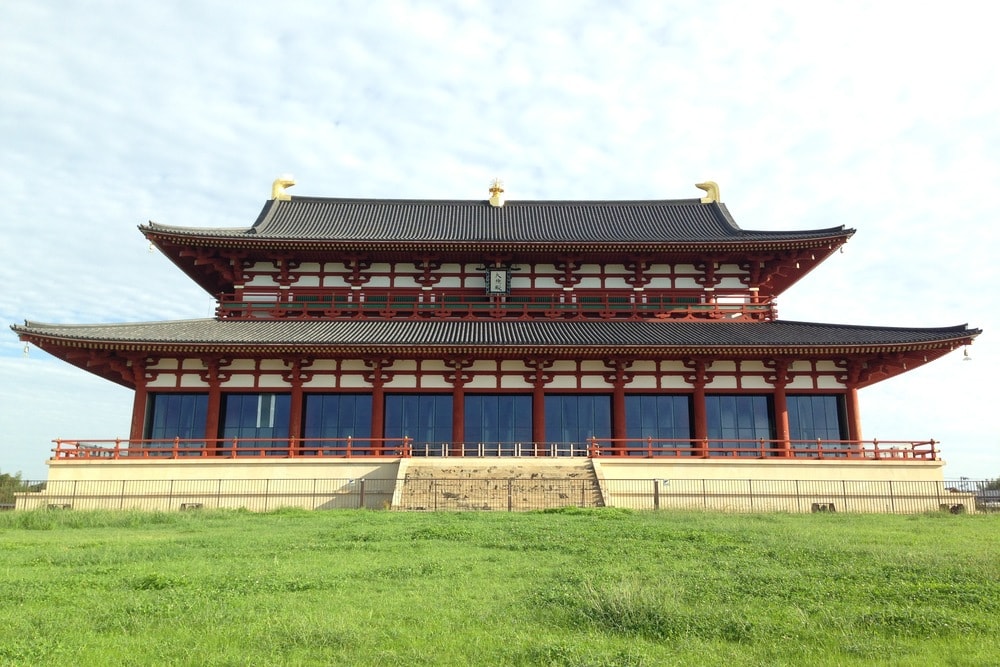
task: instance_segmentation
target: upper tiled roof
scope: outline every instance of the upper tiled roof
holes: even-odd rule
[[[249,228],[198,228],[167,226],[151,222],[142,231],[195,238],[255,241],[282,241],[362,243],[498,243],[531,244],[561,243],[576,244],[656,244],[771,243],[847,237],[854,233],[843,226],[807,231],[753,231],[740,229],[722,203],[703,204],[697,199],[642,201],[509,201],[499,209],[484,201],[432,200],[388,200],[293,197],[289,201],[268,200],[255,223]]]
[[[27,322],[12,329],[22,336],[89,347],[92,343],[113,347],[156,348],[258,348],[291,349],[334,347],[344,350],[411,349],[422,352],[467,350],[473,353],[512,352],[523,348],[554,350],[565,349],[583,357],[589,351],[628,351],[639,356],[655,356],[669,349],[690,353],[758,350],[769,354],[806,353],[810,350],[867,352],[903,349],[939,348],[950,342],[961,344],[981,333],[964,325],[940,328],[910,328],[861,326],[783,321],[764,322],[524,321],[456,321],[434,320],[400,321],[304,321],[282,320],[235,321],[202,319],[194,320],[120,324],[68,325]]]

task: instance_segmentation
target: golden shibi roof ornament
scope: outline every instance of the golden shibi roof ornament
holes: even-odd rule
[[[491,196],[490,197],[489,202],[491,206],[501,208],[504,204],[503,192],[504,193],[503,183],[500,178],[494,178],[491,183],[489,191]]]
[[[712,181],[706,181],[702,183],[695,184],[696,187],[706,192],[705,196],[700,199],[701,203],[706,203],[721,202],[718,183]]]
[[[284,201],[289,201],[292,197],[286,192],[286,188],[289,188],[295,185],[294,177],[290,175],[283,175],[275,179],[272,185],[272,192],[271,197],[273,200]]]

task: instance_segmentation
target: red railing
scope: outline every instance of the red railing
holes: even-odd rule
[[[231,438],[211,440],[188,440],[177,438],[161,440],[55,440],[54,460],[109,460],[143,458],[181,459],[198,458],[269,458],[454,457],[585,456],[595,458],[785,458],[827,460],[905,460],[938,461],[937,441],[764,440],[716,439],[712,440],[662,439],[595,439],[580,443],[416,443],[411,438],[393,439],[314,438],[289,440]]]
[[[729,317],[746,317],[757,320],[774,319],[774,304],[740,290],[673,290],[669,292],[636,292],[629,290],[581,290],[576,291],[533,289],[522,294],[489,295],[476,291],[427,291],[418,289],[344,290],[333,291],[319,288],[300,288],[287,291],[245,289],[239,294],[222,294],[218,296],[217,317],[225,319],[261,319],[276,318],[307,319],[373,317],[385,318],[406,317],[429,317],[479,319],[587,318],[596,319],[719,319]]]
[[[179,459],[209,457],[235,458],[296,457],[322,458],[382,457],[410,456],[411,439],[357,439],[346,438],[274,439],[231,438],[217,439],[154,439],[132,440],[121,439],[109,440],[55,440],[54,459],[88,459],[159,458]]]
[[[715,439],[700,440],[647,438],[622,440],[593,440],[588,455],[592,457],[684,457],[707,458],[739,457],[762,458],[851,459],[880,460],[938,460],[937,442],[933,440],[921,441],[905,441],[901,440],[885,441],[817,440]]]

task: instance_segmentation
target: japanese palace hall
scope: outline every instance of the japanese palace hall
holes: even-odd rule
[[[135,391],[129,438],[58,442],[50,467],[61,462],[199,462],[224,466],[252,459],[274,466],[278,461],[455,457],[580,457],[641,467],[709,460],[718,465],[789,460],[806,466],[831,461],[875,467],[891,459],[942,466],[935,442],[909,442],[892,450],[864,438],[859,391],[967,346],[981,331],[965,326],[914,328],[790,321],[777,318],[776,303],[781,294],[848,242],[855,231],[844,226],[794,231],[753,231],[739,227],[710,181],[691,199],[632,201],[507,201],[499,180],[481,200],[394,200],[291,196],[289,179],[278,179],[256,220],[241,228],[141,225],[141,234],[218,302],[214,318],[119,324],[50,324],[32,321],[12,327],[22,340],[76,366]]]

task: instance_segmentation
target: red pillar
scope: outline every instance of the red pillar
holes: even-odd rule
[[[452,418],[452,441],[451,454],[455,456],[462,456],[463,450],[465,440],[464,421],[464,384],[459,382],[454,385],[453,397]]]
[[[218,442],[221,411],[221,390],[219,380],[213,376],[209,381],[208,403],[206,413],[206,419],[205,434],[206,442],[205,447],[209,456],[215,455],[220,448]]]
[[[704,458],[709,456],[707,440],[708,432],[705,389],[708,382],[708,375],[707,370],[710,362],[700,359],[692,359],[684,363],[693,372],[684,378],[693,387],[692,398],[692,435],[693,439],[692,446],[692,452],[694,456]]]
[[[532,409],[532,437],[534,444],[534,453],[536,456],[544,453],[546,435],[544,386],[541,382],[537,382],[533,390]]]
[[[134,358],[129,359],[130,377],[135,388],[132,417],[130,425],[129,441],[137,441],[143,439],[145,432],[145,423],[147,412],[148,392],[146,386],[145,362],[143,358]]]
[[[137,441],[143,439],[145,435],[144,427],[147,410],[147,404],[148,392],[143,381],[139,380],[137,383],[134,396],[132,417],[129,438],[132,441]]]
[[[779,444],[780,457],[791,457],[791,452],[790,433],[788,417],[787,398],[785,384],[782,380],[775,383],[774,402],[776,438]]]
[[[617,453],[621,454],[626,446],[627,431],[625,413],[625,389],[623,381],[617,381],[614,386],[613,395],[612,418],[612,431],[613,447],[617,449]]]
[[[291,382],[289,416],[289,456],[296,456],[301,445],[300,441],[302,432],[303,404],[303,393],[302,382],[299,377],[294,377]]]
[[[373,441],[372,444],[373,455],[382,455],[385,444],[384,437],[384,390],[381,381],[376,381],[373,386],[372,395],[372,413],[371,432]]]
[[[708,456],[706,441],[708,437],[707,418],[705,396],[705,383],[703,379],[695,383],[692,399],[692,405],[694,448],[695,456],[706,457]]]
[[[857,387],[848,387],[845,397],[847,426],[848,430],[848,439],[852,441],[852,448],[861,449],[860,442],[863,438],[861,426],[858,393]]]
[[[371,453],[376,456],[386,455],[387,444],[385,438],[385,408],[384,385],[392,380],[393,374],[388,370],[392,364],[391,360],[379,357],[365,360],[371,371],[365,374],[365,379],[372,385]],[[395,455],[396,451],[401,448],[404,443],[400,441],[392,444],[389,455]]]

